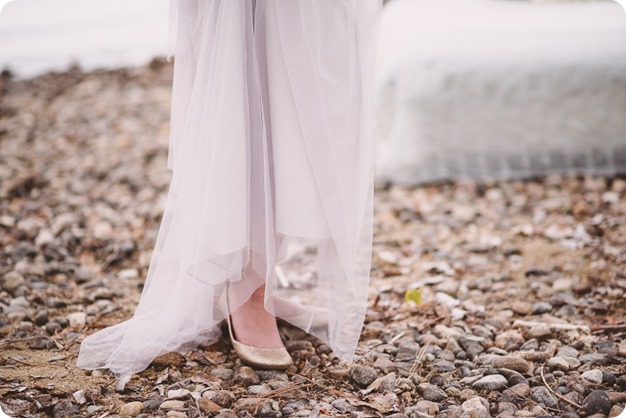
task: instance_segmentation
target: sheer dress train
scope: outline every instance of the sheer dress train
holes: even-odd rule
[[[231,311],[242,305],[259,285],[266,284],[265,305],[267,311],[325,341],[339,358],[350,361],[354,355],[366,312],[372,241],[373,170],[373,80],[381,0],[171,0],[171,55],[175,55],[167,168],[173,171],[163,215],[139,304],[130,319],[88,335],[81,343],[77,366],[84,369],[108,368],[118,377],[117,390],[122,390],[132,374],[144,370],[157,355],[172,351],[184,353],[200,344],[211,344],[222,335],[218,325],[225,318],[217,303],[228,284]],[[285,300],[298,303],[297,313]]]

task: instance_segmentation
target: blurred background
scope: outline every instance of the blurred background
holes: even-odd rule
[[[380,181],[412,184],[458,178],[519,178],[555,173],[611,175],[626,172],[626,13],[619,3],[608,0],[550,1],[510,0],[386,0],[382,19],[377,90],[378,95],[377,128],[380,149],[377,155],[377,177]],[[50,70],[62,70],[75,62],[85,69],[143,65],[154,57],[166,55],[169,1],[165,0],[17,0],[5,6],[0,16],[0,68],[7,68],[17,77],[32,77]]]

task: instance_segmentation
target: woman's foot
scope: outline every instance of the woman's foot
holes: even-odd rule
[[[264,305],[264,299],[265,285],[262,285],[255,291],[247,302],[231,314],[232,325],[235,339],[241,343],[263,348],[275,348],[284,347],[278,331],[276,317],[265,310]]]

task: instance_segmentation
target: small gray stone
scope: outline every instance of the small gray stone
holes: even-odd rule
[[[159,399],[151,399],[143,402],[143,409],[146,411],[150,412],[158,409],[160,405],[163,401]]]
[[[548,360],[547,365],[551,370],[560,370],[566,372],[568,371],[570,367],[568,362],[562,357],[561,356],[557,356],[552,358]]]
[[[576,358],[580,355],[579,351],[574,348],[570,346],[565,345],[560,348],[557,354],[557,356],[563,356]]]
[[[479,397],[474,397],[462,403],[463,416],[474,418],[490,418],[491,416],[489,412],[489,402],[483,398]]]
[[[583,363],[588,363],[593,366],[598,365],[604,365],[608,363],[608,359],[606,354],[596,353],[588,353],[579,356],[579,360]]]
[[[331,403],[332,407],[336,409],[341,413],[345,413],[354,410],[354,406],[352,406],[349,402],[344,399],[337,399]]]
[[[477,389],[500,390],[504,390],[507,386],[507,380],[504,376],[497,374],[485,376],[473,383],[472,387]]]
[[[37,313],[34,320],[35,324],[39,326],[43,326],[46,325],[49,319],[48,313],[46,310],[42,310],[38,312]]]
[[[103,409],[103,406],[93,405],[89,405],[87,408],[87,415],[90,416],[91,416],[99,412]]]
[[[462,337],[459,342],[461,346],[466,352],[470,359],[472,359],[484,351],[484,347],[478,341],[466,337]]]
[[[522,383],[513,386],[503,391],[503,395],[509,396],[514,399],[524,399],[530,395],[530,389],[529,385]]]
[[[617,380],[615,376],[611,373],[603,370],[602,373],[603,379],[603,383],[611,387],[612,386],[616,383]]]
[[[533,315],[538,315],[549,312],[553,309],[553,306],[549,303],[539,301],[541,302],[536,302],[533,306],[531,311]]]
[[[440,373],[444,373],[453,371],[456,369],[455,365],[451,361],[443,360],[435,360],[431,365],[432,370]]]
[[[66,418],[73,417],[79,414],[79,410],[78,406],[74,404],[67,400],[63,399],[58,402],[54,407],[52,412],[54,418]]]
[[[612,404],[608,395],[605,391],[599,390],[594,390],[584,399],[582,405],[588,415],[599,413],[606,415],[609,413]]]
[[[249,386],[248,387],[248,391],[250,394],[258,396],[267,394],[271,392],[272,392],[272,390],[269,386],[265,385],[251,385]]]
[[[246,366],[242,366],[237,369],[234,375],[234,380],[239,383],[245,386],[255,385],[260,383],[260,378],[256,372],[250,367]]]
[[[601,370],[593,369],[595,370],[591,370],[584,372],[581,376],[581,377],[589,382],[596,384],[601,384],[603,380],[603,375]]]
[[[512,415],[519,409],[515,406],[515,404],[508,402],[499,402],[497,406],[497,412],[501,417],[501,414],[505,414]]]
[[[0,282],[2,286],[1,287],[11,293],[15,290],[20,286],[25,283],[24,277],[19,273],[15,271],[10,271],[4,275],[2,281]]]
[[[425,400],[421,400],[416,403],[414,407],[418,412],[429,415],[434,416],[439,412],[439,406],[435,403],[431,401]],[[410,417],[411,414],[409,410],[411,408],[407,408],[407,413]]]
[[[423,394],[423,398],[428,401],[439,402],[447,398],[447,394],[440,388],[434,385],[429,385],[424,388]]]
[[[531,398],[536,402],[545,405],[550,408],[555,407],[558,403],[557,399],[548,391],[548,389],[542,386],[532,388],[531,393]]]
[[[215,391],[210,391],[204,392],[203,396],[208,398],[212,401],[218,404],[224,408],[228,408],[232,406],[236,399],[235,395],[231,391],[225,390],[219,390]]]
[[[397,366],[389,359],[385,357],[379,356],[374,363],[374,367],[380,370],[384,373],[386,374],[397,371]]]
[[[396,361],[412,361],[416,359],[420,349],[420,345],[413,341],[406,341],[399,344],[398,351],[395,358]]]
[[[222,367],[217,367],[210,371],[210,375],[217,377],[223,380],[228,380],[232,379],[234,375],[234,371],[230,369]]]
[[[376,369],[370,366],[354,365],[350,370],[350,376],[354,382],[361,387],[365,388],[371,384],[377,378],[377,374]]]

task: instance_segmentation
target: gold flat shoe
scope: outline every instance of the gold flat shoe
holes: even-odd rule
[[[258,347],[242,343],[235,339],[230,317],[227,294],[226,289],[220,298],[220,307],[227,323],[229,335],[235,352],[242,362],[255,367],[266,369],[287,369],[293,364],[293,360],[285,347],[271,348],[266,348]]]

